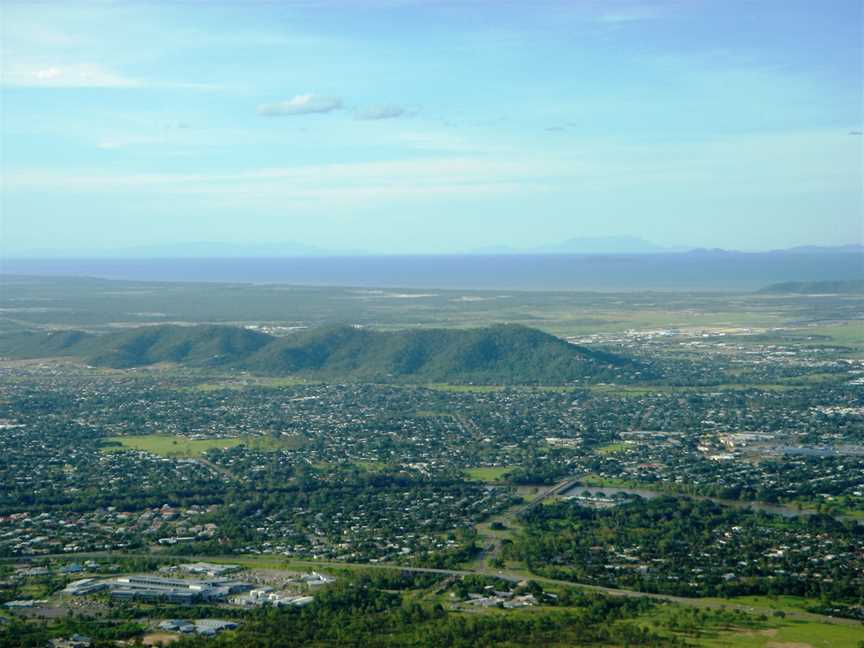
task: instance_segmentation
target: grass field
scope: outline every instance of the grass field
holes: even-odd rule
[[[483,467],[469,468],[464,471],[468,478],[473,480],[485,482],[496,482],[500,481],[506,473],[514,469],[516,466],[506,466],[502,467]]]
[[[854,347],[864,347],[864,321],[860,322],[849,321],[841,324],[836,324],[813,327],[809,327],[799,331],[810,335],[820,335],[828,337],[832,342]]]
[[[694,393],[703,393],[723,391],[758,390],[772,392],[777,392],[798,389],[817,382],[825,382],[829,380],[825,374],[815,374],[815,378],[803,377],[789,380],[783,383],[724,383],[715,385],[699,386],[638,385],[612,385],[602,384],[585,386],[592,392],[621,397],[638,397],[653,394]],[[830,380],[836,380],[835,376]]]
[[[818,604],[820,600],[796,596],[782,595],[784,596],[739,596],[728,598],[716,598],[706,597],[701,600],[709,603],[743,605],[773,610],[790,611],[798,610],[801,611],[806,611],[807,607]]]
[[[579,335],[591,333],[615,333],[633,329],[654,329],[667,328],[690,329],[726,329],[774,327],[784,322],[783,313],[751,310],[726,310],[721,307],[728,304],[719,299],[710,304],[713,308],[704,310],[692,307],[697,303],[680,303],[680,308],[673,309],[663,308],[656,304],[652,306],[627,307],[590,309],[575,303],[571,308],[561,309],[552,304],[522,312],[536,322],[536,326],[556,335]]]
[[[711,618],[709,609],[705,609],[706,616],[688,628],[669,624],[683,612],[679,605],[665,605],[648,612],[641,620],[646,628],[666,633],[670,631],[691,646],[701,646],[707,648],[858,648],[864,636],[864,624],[844,619],[831,620],[807,614],[804,609],[812,600],[789,596],[772,597],[766,596],[748,596],[726,599],[712,598],[692,599],[688,606],[718,610],[725,609],[734,616],[727,619]]]
[[[385,469],[389,465],[385,462],[377,461],[353,461],[353,464],[359,468],[368,472],[379,472]]]
[[[201,439],[190,439],[182,436],[162,435],[142,435],[138,436],[119,436],[107,438],[103,451],[111,452],[130,449],[135,450],[140,450],[165,457],[182,457],[189,458],[198,457],[212,449],[225,449],[242,445],[264,451],[275,451],[280,449],[297,447],[303,443],[296,439],[259,436],[249,436],[225,438]]]
[[[591,474],[579,476],[578,483],[585,486],[599,487],[636,488],[649,488],[646,484],[630,480],[614,478],[602,477]],[[656,483],[651,486],[657,487]]]
[[[490,393],[499,392],[507,389],[512,390],[546,392],[568,392],[576,388],[571,385],[469,385],[442,383],[430,383],[423,385],[425,388],[440,391],[459,393]]]
[[[255,387],[276,388],[287,387],[311,383],[311,381],[302,378],[290,376],[286,377],[248,376],[241,380],[231,378],[218,382],[205,382],[186,388],[190,391],[210,392],[228,390],[240,390]]]
[[[705,633],[705,636],[689,639],[698,645],[708,648],[858,648],[864,640],[864,626],[834,624],[798,619],[775,621],[771,619],[766,628],[752,629],[747,628]]]
[[[606,445],[598,447],[594,450],[596,454],[605,455],[614,454],[622,451],[628,448],[628,444],[621,442],[617,442],[613,443],[610,443]]]
[[[463,393],[488,393],[502,391],[505,387],[498,385],[461,385],[442,383],[432,383],[424,385],[426,388],[441,391]]]
[[[813,601],[799,597],[783,596],[778,597],[751,596],[726,599],[697,599],[691,604],[697,607],[752,606],[751,616],[752,622],[740,627],[712,625],[700,628],[698,633],[679,633],[690,645],[708,648],[859,648],[864,637],[864,625],[842,620],[835,623],[814,619],[800,618],[804,608]],[[336,575],[343,573],[377,568],[370,565],[288,559],[271,556],[207,556],[198,558],[211,562],[238,564],[246,568],[284,570],[298,572],[317,570]],[[660,606],[642,618],[644,626],[663,628],[663,620],[680,608],[678,604]],[[550,592],[560,583],[538,578]],[[773,609],[789,613],[789,617],[781,618],[770,614]],[[545,608],[537,608],[509,614],[532,614]],[[533,577],[529,572],[514,571],[508,568],[508,574],[519,573],[527,578]],[[499,613],[495,610],[484,610],[477,613]],[[759,620],[758,615],[763,613],[768,617]]]

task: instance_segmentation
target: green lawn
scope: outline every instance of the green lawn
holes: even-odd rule
[[[258,387],[277,388],[308,384],[312,382],[303,378],[290,376],[282,377],[248,376],[242,380],[238,380],[233,377],[229,378],[224,381],[214,382],[203,382],[188,388],[189,391],[197,391],[206,392],[228,390],[241,390],[253,387]]]
[[[225,438],[203,439],[191,439],[180,436],[154,434],[135,436],[118,436],[106,438],[103,450],[109,452],[129,449],[141,450],[165,457],[197,457],[212,449],[226,449],[243,444],[249,447],[264,451],[274,451],[284,448],[298,447],[302,443],[298,440],[287,438],[275,438],[267,436],[249,436]]]
[[[741,608],[746,615],[738,621],[732,620],[730,625],[721,620],[708,618],[699,622],[698,631],[673,629],[673,633],[693,645],[713,648],[859,648],[859,641],[864,640],[864,624],[849,620],[824,621],[806,613],[805,608],[817,600],[791,596],[743,596],[728,598],[709,598],[691,599],[691,606],[705,609],[705,614],[711,614],[710,610]],[[666,632],[671,630],[668,621],[679,614],[682,608],[677,605],[668,605],[656,608],[643,617],[647,627]],[[775,616],[775,611],[783,611],[787,616]]]
[[[766,391],[785,391],[804,387],[808,382],[803,376],[795,382],[791,380],[786,383],[724,383],[713,385],[697,386],[639,385],[612,385],[602,384],[585,386],[593,392],[607,394],[621,397],[632,396],[636,397],[650,394],[699,393],[722,391],[759,390]],[[809,382],[815,382],[815,378]],[[820,377],[820,381],[825,379]]]
[[[515,384],[501,385],[468,385],[445,383],[429,383],[422,386],[428,389],[450,392],[461,393],[490,393],[502,391],[506,389],[512,389],[545,392],[570,392],[576,387],[572,385],[539,385],[525,384],[519,385]]]
[[[468,478],[473,480],[485,482],[499,482],[507,472],[514,470],[515,466],[505,466],[503,467],[483,467],[469,468],[464,471]]]
[[[796,333],[808,335],[815,335],[826,336],[834,343],[855,347],[864,347],[864,322],[847,321],[843,323],[809,327],[795,330]]]
[[[473,393],[486,393],[502,391],[505,387],[500,385],[464,385],[444,383],[430,383],[425,385],[426,388],[439,391]]]
[[[720,631],[713,635],[692,639],[697,645],[709,648],[858,648],[864,637],[864,626],[828,623],[797,619],[775,621],[772,617],[763,629],[745,629]]]
[[[658,489],[659,485],[642,483],[631,480],[603,477],[591,474],[580,476],[578,482],[580,485],[597,487],[604,487]]]
[[[755,616],[765,611],[768,618],[762,621],[751,615],[753,623],[738,627],[712,625],[700,628],[698,635],[679,634],[689,645],[707,648],[858,648],[864,637],[864,625],[841,620],[834,623],[793,617],[801,612],[810,601],[801,597],[781,596],[777,597],[752,596],[727,599],[700,599],[694,603],[697,607],[736,606],[753,606]],[[248,568],[283,570],[298,572],[318,570],[337,575],[343,570],[358,571],[377,568],[369,565],[284,558],[273,556],[197,556],[209,562],[238,564]],[[659,607],[641,618],[645,626],[658,628],[663,635],[669,633],[662,620],[682,609],[677,604]],[[545,608],[505,612],[510,615],[532,614]],[[783,610],[791,615],[786,618],[779,618],[770,614],[770,610]],[[507,569],[509,574],[517,573],[532,578],[531,573]],[[555,586],[545,583],[545,579],[539,579],[548,591],[555,591]],[[484,610],[477,613],[506,613],[502,611]]]
[[[379,472],[385,469],[389,465],[385,462],[375,461],[353,461],[352,463],[359,468],[368,472]]]
[[[818,605],[820,600],[809,598],[789,595],[767,596],[754,595],[752,596],[740,596],[725,598],[704,597],[701,600],[722,605],[743,605],[774,610],[789,611],[806,611],[807,606]]]
[[[310,380],[305,378],[294,376],[266,377],[268,376],[257,376],[253,378],[256,386],[276,388],[308,384],[315,384],[319,381]]]
[[[622,451],[628,448],[628,444],[621,442],[614,442],[606,445],[595,448],[595,454],[605,455],[614,454]]]

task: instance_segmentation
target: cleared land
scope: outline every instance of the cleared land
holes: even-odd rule
[[[704,632],[702,637],[696,639],[697,645],[713,648],[857,648],[864,634],[864,628],[846,625],[840,625],[796,619],[766,623],[766,628],[756,629],[744,628]]]
[[[191,439],[182,436],[162,435],[142,435],[138,436],[117,436],[107,438],[103,450],[107,452],[125,450],[139,450],[165,457],[184,457],[189,458],[198,457],[213,449],[225,449],[243,445],[263,451],[275,451],[281,449],[296,447],[303,444],[301,440],[284,437],[277,438],[261,436],[251,436],[205,439]]]
[[[479,467],[466,469],[465,472],[470,479],[486,482],[496,482],[501,481],[505,474],[513,470],[516,466],[503,466],[501,467]]]

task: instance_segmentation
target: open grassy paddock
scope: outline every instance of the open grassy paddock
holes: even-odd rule
[[[841,323],[810,327],[801,330],[800,332],[812,335],[824,336],[828,338],[827,342],[845,345],[858,348],[864,347],[864,321],[849,321]]]
[[[285,437],[274,438],[267,436],[250,436],[204,439],[191,439],[182,436],[153,434],[136,436],[120,436],[110,437],[105,440],[103,451],[139,450],[165,457],[182,457],[191,458],[200,456],[212,449],[225,449],[243,445],[265,451],[275,451],[285,448],[295,448],[302,444],[302,440]]]
[[[468,477],[473,480],[491,483],[498,482],[502,480],[505,474],[513,470],[516,466],[505,466],[501,467],[478,467],[466,469],[465,472]]]
[[[756,629],[746,628],[735,628],[703,632],[701,637],[691,638],[696,645],[708,648],[858,648],[864,638],[864,626],[845,625],[797,619],[779,620],[770,619],[763,628]]]
[[[595,454],[605,455],[614,454],[622,451],[628,448],[628,444],[621,442],[616,442],[614,443],[610,443],[606,445],[595,448]]]

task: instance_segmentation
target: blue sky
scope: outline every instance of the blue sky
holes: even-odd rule
[[[2,238],[8,255],[43,249],[76,252],[192,241],[251,243],[293,241],[335,250],[360,249],[383,253],[450,252],[495,245],[530,247],[575,237],[634,235],[662,244],[755,249],[862,241],[862,188],[862,3],[858,0],[669,0],[647,1],[321,0],[125,2],[108,0],[47,2],[2,1]]]

